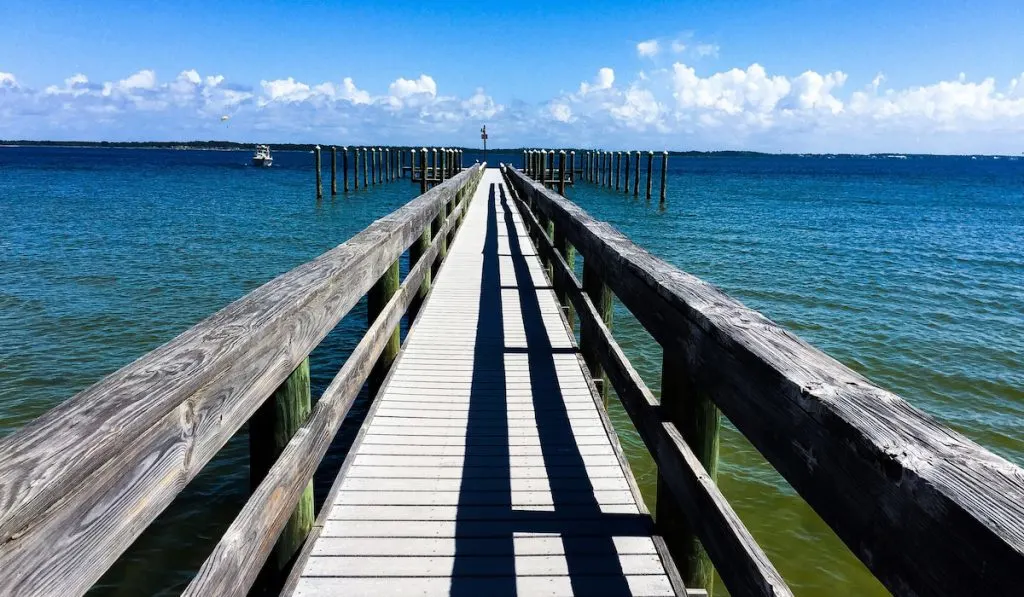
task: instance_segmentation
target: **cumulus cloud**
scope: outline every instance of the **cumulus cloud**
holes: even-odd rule
[[[441,93],[439,83],[428,74],[398,79],[378,91],[359,88],[350,76],[329,82],[303,81],[290,77],[260,81],[255,88],[235,83],[221,74],[205,74],[189,68],[165,80],[149,69],[110,81],[93,81],[83,72],[37,90],[12,73],[0,72],[0,138],[154,139],[231,138],[248,141],[310,141],[352,143],[472,143],[485,122],[495,144],[587,144],[630,147],[643,145],[705,149],[740,148],[776,151],[904,151],[1017,153],[1024,130],[1024,73],[1007,81],[960,76],[912,87],[889,88],[882,72],[868,80],[852,81],[844,71],[773,73],[757,63],[730,69],[700,69],[693,60],[678,60],[671,66],[622,75],[605,66],[575,89],[535,103],[495,101],[482,87],[460,96]],[[679,51],[695,59],[694,45]],[[670,42],[661,42],[660,49],[677,51]]]
[[[598,72],[592,82],[582,82],[579,87],[579,94],[584,95],[591,92],[609,89],[613,86],[615,78],[614,70],[608,67],[602,67]]]
[[[642,57],[652,57],[658,54],[660,50],[659,43],[657,39],[653,39],[641,42],[636,45],[637,54]]]

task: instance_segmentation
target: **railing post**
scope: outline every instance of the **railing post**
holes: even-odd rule
[[[426,193],[427,189],[427,149],[422,147],[420,154],[420,194]]]
[[[635,155],[634,168],[634,183],[633,196],[638,198],[639,192],[640,170],[640,156],[641,152],[638,150]]]
[[[349,187],[348,166],[348,148],[343,146],[342,151],[342,167],[343,189],[345,193],[348,193],[350,189]]]
[[[562,149],[559,154],[559,194],[565,196],[566,178],[566,152]]]
[[[603,281],[600,272],[595,264],[584,258],[582,285],[583,290],[589,297],[606,326],[611,330],[613,315],[612,309],[613,303],[611,290]],[[594,348],[595,341],[589,328],[581,325],[580,334],[580,349],[593,379],[602,381],[600,389],[606,409],[608,405],[609,382],[601,367],[599,359]]]
[[[575,249],[567,240],[562,228],[554,228],[553,244],[555,248],[561,255],[569,267],[570,271],[573,271],[575,266]],[[574,329],[574,308],[569,300],[565,286],[567,281],[563,280],[559,283],[555,284],[555,290],[556,296],[561,304],[566,308],[565,312],[570,331]]]
[[[648,151],[647,167],[646,180],[646,198],[648,201],[651,199],[652,189],[652,179],[653,159],[654,151]]]
[[[717,478],[719,447],[720,413],[710,398],[691,383],[684,354],[680,351],[665,349],[663,357],[661,408],[663,418],[674,423],[712,480]],[[711,596],[714,574],[713,567],[707,553],[687,523],[681,510],[659,474],[658,480],[656,521],[658,528],[682,574],[685,586],[697,589],[705,589]]]
[[[660,206],[664,206],[666,202],[666,186],[668,162],[668,152],[663,150],[662,157],[661,181],[660,198],[659,200]]]
[[[419,238],[410,246],[409,253],[409,264],[410,270],[421,260],[423,256],[429,249],[432,239],[431,223],[428,223]],[[408,321],[410,325],[414,322],[430,289],[432,280],[431,272],[431,268],[428,267],[416,295],[411,302],[407,312],[408,316]]]
[[[254,413],[249,420],[250,478],[251,491],[255,491],[298,429],[306,422],[311,411],[311,399],[309,361],[306,357]],[[314,523],[313,484],[310,480],[279,537],[258,578],[256,588],[271,588],[275,594],[286,577],[293,558],[301,548]]]
[[[399,271],[399,263],[395,260],[367,293],[367,312],[368,322],[372,324],[383,311],[389,301],[399,288],[400,284]],[[368,380],[368,388],[371,399],[376,396],[384,380],[391,365],[397,357],[400,350],[400,328],[396,326],[372,370]]]
[[[337,147],[332,145],[331,148],[331,166],[330,170],[331,174],[331,195],[333,196],[337,195]]]
[[[322,170],[321,157],[321,149],[319,145],[316,145],[314,149],[315,159],[315,173],[316,195],[317,200],[322,199],[323,195],[322,188],[322,175],[321,168]]]

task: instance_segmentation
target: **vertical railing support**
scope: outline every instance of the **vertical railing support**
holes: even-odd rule
[[[562,228],[555,227],[553,231],[553,243],[555,248],[563,258],[572,272],[575,266],[575,249],[567,240]],[[570,330],[574,330],[574,309],[568,297],[566,289],[567,280],[563,279],[556,282],[552,280],[554,284],[556,296],[563,307],[565,307],[565,314]]]
[[[322,199],[323,195],[322,182],[322,176],[321,149],[319,145],[316,145],[314,149],[315,159],[315,174],[316,196],[317,200]]]
[[[261,406],[254,412],[249,421],[250,475],[250,488],[255,491],[294,435],[307,420],[311,411],[311,399],[309,361],[306,357]],[[308,536],[314,521],[313,484],[311,480],[303,491],[289,519],[281,533],[257,580],[256,589],[269,589],[276,594],[287,575],[292,562]]]
[[[330,169],[331,177],[331,196],[337,196],[337,147],[332,145],[331,148],[331,165]]]
[[[410,247],[409,252],[409,264],[410,270],[421,260],[423,256],[429,249],[432,239],[432,234],[431,225],[429,222],[420,236]],[[430,289],[432,281],[431,268],[427,268],[425,275],[421,284],[407,311],[408,321],[410,325],[414,322]]]
[[[707,394],[699,390],[691,381],[685,355],[680,351],[665,349],[663,357],[661,408],[663,418],[675,424],[705,470],[713,481],[717,478],[719,447],[720,415],[718,409]],[[657,492],[656,524],[682,574],[684,583],[688,588],[705,589],[708,595],[712,594],[714,571],[709,557],[687,522],[675,499],[659,474]]]
[[[367,312],[368,322],[372,324],[383,311],[389,301],[399,288],[400,284],[398,261],[394,261],[367,294]],[[400,333],[399,326],[396,326],[393,331],[381,354],[374,365],[368,380],[368,388],[371,399],[376,396],[385,378],[390,367],[398,355],[400,348]]]
[[[582,286],[583,290],[590,298],[603,322],[610,330],[612,325],[612,291],[603,281],[597,265],[584,258],[583,269]],[[600,390],[606,409],[608,405],[609,382],[601,367],[599,358],[595,349],[595,340],[591,329],[581,325],[580,334],[580,349],[593,379],[601,381]]]

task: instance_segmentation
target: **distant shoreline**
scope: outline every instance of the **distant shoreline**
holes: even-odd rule
[[[35,147],[133,149],[151,149],[205,151],[251,151],[256,144],[224,141],[154,141],[132,142],[81,141],[13,140],[0,140],[0,148]],[[793,156],[801,157],[824,156],[849,157],[997,157],[1015,158],[1020,156],[1005,154],[924,154],[893,152],[855,153],[816,153],[812,152],[774,153],[740,150],[698,151],[689,150],[687,151],[669,151],[669,156],[724,157],[770,157]],[[317,144],[278,143],[269,145],[275,151],[312,151]],[[519,147],[517,148],[489,148],[488,153],[516,153],[535,148]],[[451,148],[479,154],[483,150],[478,147],[456,147]],[[381,146],[406,150],[413,149],[413,146]],[[591,148],[567,148],[579,152],[591,150]],[[326,150],[331,145],[321,145]]]

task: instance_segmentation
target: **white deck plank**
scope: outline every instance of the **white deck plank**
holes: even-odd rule
[[[641,511],[595,403],[573,341],[562,320],[560,308],[518,213],[489,198],[493,184],[497,196],[502,177],[494,169],[486,171],[449,253],[360,440],[356,445],[324,524],[302,565],[294,595],[448,595],[452,594],[587,595],[673,595],[673,590],[651,537],[653,521]]]

